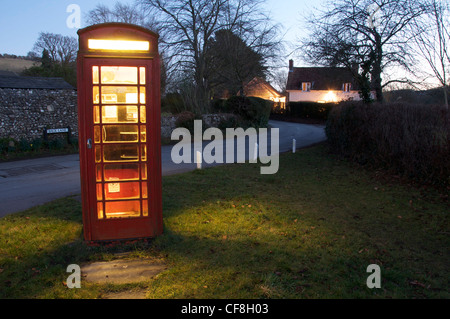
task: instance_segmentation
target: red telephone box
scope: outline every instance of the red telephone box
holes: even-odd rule
[[[160,63],[158,51],[158,35],[146,29],[132,25],[120,23],[107,23],[92,26],[79,30],[79,49],[77,61],[78,88],[79,147],[84,233],[85,240],[93,241],[154,237],[162,233],[161,165],[160,119]]]

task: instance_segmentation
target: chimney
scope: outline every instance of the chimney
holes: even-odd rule
[[[294,62],[291,58],[291,60],[289,60],[289,72],[293,72],[294,66]]]

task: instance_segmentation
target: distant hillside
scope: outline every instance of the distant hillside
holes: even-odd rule
[[[407,89],[388,91],[384,92],[384,97],[387,102],[404,102],[414,104],[444,104],[444,93],[442,88],[436,88],[427,90],[418,91]],[[448,95],[450,99],[450,89],[448,89]]]
[[[21,74],[26,68],[29,68],[36,65],[40,65],[40,62],[38,62],[30,60],[17,58],[8,58],[0,57],[0,71],[4,71],[13,72],[17,74]]]

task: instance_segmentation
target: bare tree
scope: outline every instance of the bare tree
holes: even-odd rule
[[[209,106],[210,94],[209,72],[210,68],[208,64],[210,44],[215,33],[220,30],[230,30],[246,42],[246,44],[258,53],[262,53],[266,60],[274,56],[273,52],[277,48],[276,41],[276,28],[267,21],[271,21],[260,9],[261,0],[139,0],[143,6],[158,12],[161,33],[163,31],[163,41],[164,51],[171,62],[171,68],[175,72],[191,76],[194,90],[193,99],[194,109],[198,112],[205,112]]]
[[[448,97],[450,61],[450,49],[448,46],[450,43],[450,7],[449,3],[439,0],[422,0],[427,9],[426,14],[416,19],[411,27],[411,31],[414,39],[411,49],[428,64],[432,72],[432,76],[438,80],[443,89],[444,95],[444,104],[448,109]]]
[[[304,55],[308,60],[319,64],[333,66],[347,66],[351,71],[354,64],[360,65],[361,72],[355,75],[363,88],[375,90],[377,101],[383,102],[383,87],[393,82],[407,82],[407,79],[396,79],[385,82],[381,81],[384,69],[390,66],[400,66],[409,70],[407,44],[409,40],[407,32],[407,27],[412,20],[423,14],[424,8],[417,0],[336,0],[327,2],[326,8],[308,18],[308,24],[312,32],[309,38],[304,41],[302,48]]]
[[[66,67],[70,63],[75,61],[77,53],[78,47],[78,43],[76,38],[68,36],[64,36],[59,34],[41,32],[38,39],[35,44],[33,50],[37,55],[41,55],[44,50],[47,50],[50,58],[53,63],[58,63]]]
[[[119,22],[137,25],[144,27],[153,31],[158,32],[156,22],[153,15],[149,14],[138,5],[138,3],[130,4],[125,4],[120,2],[116,2],[111,8],[103,4],[98,4],[95,8],[88,12],[86,18],[87,24],[95,24],[111,22]]]
[[[95,8],[88,12],[86,19],[88,24],[95,24],[113,22],[118,22],[132,24],[140,26],[150,30],[154,32],[159,33],[158,25],[153,13],[140,6],[138,2],[131,4],[125,4],[117,1],[111,8],[102,4],[98,4]],[[167,86],[170,79],[167,77],[168,59],[164,53],[165,52],[160,52],[161,70],[161,93],[164,94]],[[159,41],[161,41],[160,37]]]

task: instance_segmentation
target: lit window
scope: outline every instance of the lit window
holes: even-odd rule
[[[346,92],[350,92],[351,88],[351,83],[344,83],[343,87],[343,91]]]
[[[302,91],[309,92],[311,89],[311,83],[309,82],[302,82]]]

